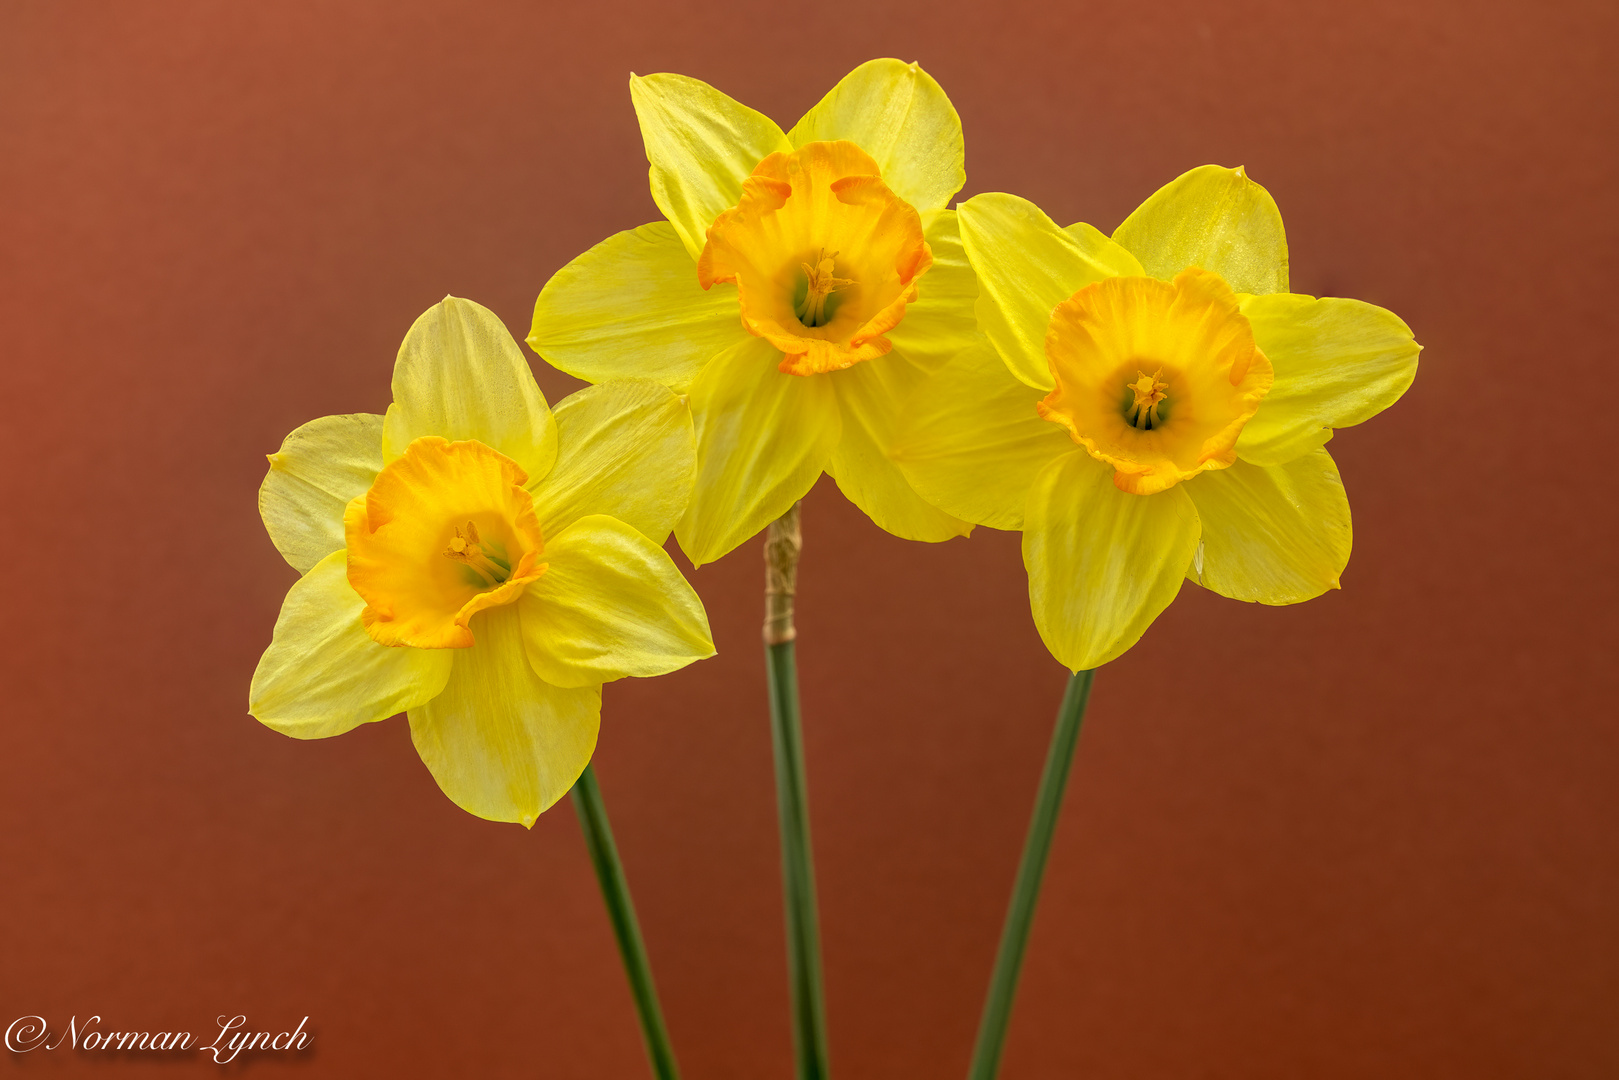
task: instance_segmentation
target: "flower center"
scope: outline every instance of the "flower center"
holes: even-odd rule
[[[823,248],[817,256],[815,266],[808,263],[801,264],[804,274],[804,298],[795,305],[795,312],[800,322],[807,327],[820,327],[828,322],[835,308],[828,309],[828,302],[833,292],[857,284],[851,279],[838,278],[834,275],[836,252],[826,256]]]
[[[482,542],[475,521],[467,520],[464,531],[459,525],[443,554],[462,565],[476,581],[475,587],[480,589],[489,588],[504,582],[510,577],[511,567],[503,548],[492,542],[486,545]]]
[[[1036,407],[1043,418],[1067,427],[1074,441],[1115,468],[1114,485],[1127,492],[1151,495],[1207,470],[1227,467],[1235,461],[1235,443],[1245,423],[1254,415],[1273,381],[1272,364],[1255,345],[1252,330],[1230,287],[1217,275],[1191,267],[1169,282],[1143,277],[1114,277],[1086,286],[1054,309],[1045,344],[1056,389]]]
[[[1126,418],[1135,429],[1149,431],[1159,426],[1167,397],[1164,392],[1169,385],[1161,380],[1163,370],[1160,366],[1151,377],[1138,371],[1138,378],[1125,386],[1133,398],[1126,407]]]
[[[344,517],[350,586],[367,602],[361,618],[370,636],[381,644],[425,648],[464,648],[474,643],[469,623],[475,612],[517,600],[524,588],[544,571],[542,534],[525,485],[526,474],[515,462],[478,441],[449,442],[436,436],[415,439],[399,458],[385,466],[366,493],[350,502]]]
[[[853,142],[812,142],[790,153],[779,152],[764,158],[745,182],[739,204],[716,217],[698,263],[699,281],[706,290],[718,282],[736,284],[744,327],[783,350],[782,372],[805,375],[834,371],[886,354],[893,346],[883,335],[902,321],[907,305],[918,298],[918,280],[933,263],[917,211],[887,188],[874,161]]]

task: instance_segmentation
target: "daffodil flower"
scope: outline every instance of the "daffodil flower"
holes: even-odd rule
[[[1204,165],[1155,192],[1109,238],[1083,222],[1063,230],[1028,201],[1002,193],[979,195],[958,207],[962,237],[982,287],[977,310],[989,344],[961,355],[914,393],[893,453],[916,489],[953,516],[1004,529],[1021,529],[1033,614],[1047,648],[1071,670],[1093,669],[1129,649],[1188,579],[1234,599],[1291,605],[1337,587],[1351,550],[1350,512],[1338,470],[1324,447],[1335,429],[1360,423],[1396,401],[1414,379],[1419,348],[1406,324],[1387,310],[1359,301],[1290,294],[1283,222],[1271,196],[1239,170]]]
[[[851,72],[789,131],[700,81],[668,73],[630,80],[649,162],[652,194],[667,220],[617,234],[571,262],[554,276],[538,297],[529,344],[549,363],[587,381],[645,375],[689,395],[698,437],[697,477],[689,511],[674,530],[684,551],[698,565],[716,559],[786,512],[826,470],[848,497],[884,529],[906,538],[936,541],[967,533],[972,527],[921,500],[887,456],[898,405],[926,375],[978,340],[972,306],[977,290],[948,202],[965,180],[960,119],[939,85],[916,65],[876,59]]]
[[[407,711],[413,744],[442,789],[458,805],[481,818],[530,824],[572,786],[590,760],[597,738],[603,682],[669,672],[714,653],[702,604],[661,546],[685,508],[696,457],[689,411],[671,391],[647,379],[591,386],[549,409],[517,344],[491,311],[465,300],[448,298],[418,318],[399,350],[387,415],[326,416],[294,430],[274,456],[260,492],[260,511],[274,545],[303,576],[292,586],[252,682],[249,712],[276,731],[298,738],[324,738]]]

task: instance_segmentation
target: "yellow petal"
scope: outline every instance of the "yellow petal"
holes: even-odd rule
[[[274,545],[294,568],[305,573],[325,556],[344,547],[343,512],[349,500],[366,491],[383,465],[381,446],[383,417],[373,414],[350,414],[323,417],[298,427],[286,437],[280,449],[269,457],[270,468],[259,490],[259,512]]]
[[[1239,461],[1226,470],[1208,473],[1185,485],[1202,521],[1202,543],[1188,576],[1200,584],[1230,598],[1273,605],[1297,603],[1339,586],[1339,577],[1349,558],[1352,538],[1350,511],[1337,467],[1325,449],[1317,449],[1282,466],[1267,468]]]
[[[1028,491],[1038,473],[1054,459],[1072,451],[1075,445],[1063,429],[1041,418],[1035,408],[1043,393],[1013,378],[992,347],[981,342],[925,381],[903,406],[892,457],[913,486],[927,501],[966,521],[1007,530],[1022,529]]]
[[[674,531],[685,554],[697,565],[714,561],[763,529],[808,492],[825,467],[841,434],[841,423],[835,387],[825,376],[797,376],[777,370],[783,354],[763,339],[751,338],[711,361],[692,386],[690,403],[697,429],[697,473],[690,506]]]
[[[701,253],[708,227],[720,213],[738,202],[744,181],[760,161],[773,152],[792,150],[778,124],[699,80],[671,73],[631,78],[630,89],[650,166],[651,191],[655,202],[669,220],[693,260]]]
[[[827,468],[843,493],[881,528],[909,540],[936,542],[970,534],[972,526],[929,505],[911,486],[888,455],[901,402],[928,376],[896,350],[887,356],[832,374],[842,415],[842,434]]]
[[[701,289],[695,262],[669,223],[660,221],[614,235],[573,260],[552,277],[537,298],[529,345],[551,365],[585,381],[600,382],[610,378],[647,377],[684,392],[704,363],[748,335],[741,321],[735,288]]]
[[[691,414],[685,402],[666,387],[645,379],[617,380],[578,391],[560,401],[554,413],[558,434],[558,460],[550,476],[529,488],[547,543],[547,560],[550,556],[549,539],[585,515],[606,514],[628,523],[656,543],[662,545],[688,505],[696,463],[696,444]]]
[[[527,655],[534,669],[550,684],[566,687],[595,685],[627,677],[650,677],[670,672],[715,654],[705,610],[696,594],[664,550],[627,524],[605,515],[592,515],[576,521],[547,545],[548,569],[541,579],[530,586],[519,603]]]
[[[963,135],[959,115],[938,83],[915,63],[907,64],[895,59],[879,59],[865,62],[846,76],[798,122],[787,136],[794,148],[820,140],[848,140],[856,143],[879,164],[884,181],[897,194],[922,212],[944,207],[965,181]]]
[[[1112,238],[1135,254],[1148,274],[1167,281],[1193,265],[1218,274],[1238,293],[1268,294],[1288,291],[1288,254],[1282,219],[1274,200],[1263,187],[1249,179],[1243,170],[1207,165],[1189,171],[1155,192],[1118,227]]]
[[[481,818],[532,825],[539,815],[567,793],[589,762],[597,740],[601,698],[599,685],[566,690],[544,682],[533,670],[525,653],[518,604],[481,611],[472,626],[478,644],[453,654],[454,667],[442,693],[409,714],[413,744],[445,794],[461,808]]]
[[[338,735],[364,723],[382,720],[422,704],[439,694],[450,675],[452,655],[449,651],[386,647],[373,641],[360,622],[364,602],[347,583],[345,553],[341,549],[324,556],[288,593],[275,626],[272,642],[262,657],[251,682],[249,712],[266,725],[289,736],[308,740]]]
[[[1199,540],[1198,514],[1183,485],[1147,496],[1126,493],[1114,486],[1111,469],[1079,449],[1051,463],[1041,472],[1030,492],[1023,541],[1024,562],[1029,574],[1031,607],[1041,637],[1054,656],[1072,671],[1094,668],[1120,656],[1130,648],[1177,595]]]
[[[400,348],[393,375],[393,402],[384,418],[383,455],[387,462],[399,457],[415,438],[438,435],[451,441],[477,440],[517,462],[532,482],[543,478],[550,471],[556,452],[556,432],[549,408],[517,343],[494,313],[471,301],[448,297],[418,318]]]
[[[1034,387],[1051,390],[1053,383],[1045,352],[1045,340],[1053,309],[1081,288],[1110,276],[1142,274],[1142,269],[1132,255],[1089,226],[1081,224],[1065,231],[1028,200],[999,192],[978,195],[957,207],[961,234],[967,255],[979,279],[980,292],[976,310],[980,326],[1017,378]]]
[[[926,241],[932,251],[933,263],[918,285],[919,297],[908,305],[904,319],[886,334],[896,350],[904,354],[907,360],[930,372],[939,369],[961,352],[984,340],[978,329],[974,307],[980,287],[962,245],[956,211],[943,209],[924,219]]]
[[[1273,465],[1289,461],[1328,441],[1332,429],[1356,425],[1388,407],[1401,396],[1415,378],[1419,348],[1408,326],[1390,311],[1355,300],[1284,294],[1245,298],[1241,309],[1252,325],[1256,343],[1273,363],[1275,384],[1236,444],[1239,456],[1256,464]]]

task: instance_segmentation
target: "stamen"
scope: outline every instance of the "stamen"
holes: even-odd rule
[[[805,298],[794,311],[805,326],[814,327],[824,325],[827,320],[825,309],[827,297],[834,291],[856,284],[852,279],[842,279],[834,276],[834,260],[838,252],[827,255],[823,248],[818,253],[815,267],[801,262],[807,281]]]
[[[510,576],[511,570],[509,562],[496,552],[498,548],[482,544],[476,525],[468,520],[464,532],[459,526],[443,555],[460,563],[482,578],[491,586],[502,583]]]
[[[1138,379],[1126,385],[1134,394],[1134,400],[1125,417],[1139,430],[1152,430],[1160,425],[1160,405],[1166,398],[1167,383],[1161,381],[1162,367],[1150,376],[1138,370]]]

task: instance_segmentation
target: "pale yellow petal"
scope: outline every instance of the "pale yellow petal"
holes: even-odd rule
[[[1177,595],[1198,543],[1198,513],[1182,484],[1153,495],[1131,495],[1114,486],[1112,469],[1078,449],[1045,467],[1030,491],[1023,541],[1024,562],[1029,574],[1031,606],[1038,631],[1053,656],[1073,671],[1097,667],[1125,653]]]
[[[963,132],[958,114],[939,84],[916,64],[892,59],[875,59],[862,64],[844,78],[796,124],[787,137],[795,148],[814,141],[850,140],[858,145],[878,163],[883,180],[895,193],[922,212],[944,207],[965,181]]]
[[[976,311],[980,326],[1015,376],[1032,387],[1048,390],[1054,386],[1045,352],[1045,338],[1054,307],[1086,285],[1115,275],[1139,275],[1143,272],[1135,257],[1091,227],[1081,224],[1065,231],[1030,201],[1004,193],[979,194],[958,207],[961,236],[980,288]]]
[[[697,473],[691,503],[675,531],[682,549],[695,565],[712,562],[760,531],[808,492],[824,469],[842,432],[836,389],[825,376],[797,376],[778,371],[783,354],[763,339],[752,338],[710,362],[694,383],[690,397],[698,441]]]
[[[593,755],[599,727],[601,695],[599,685],[566,689],[548,684],[535,673],[526,656],[517,604],[488,609],[475,615],[471,626],[477,643],[469,649],[453,650],[455,665],[441,695],[408,713],[414,746],[445,794],[461,808],[481,818],[532,825],[539,815],[569,791]]]
[[[1208,472],[1183,485],[1196,506],[1202,523],[1202,541],[1188,576],[1200,584],[1230,598],[1273,605],[1298,603],[1337,587],[1350,554],[1352,538],[1350,511],[1337,467],[1325,449],[1317,449],[1282,466],[1264,467],[1239,461],[1227,469]]]
[[[1281,464],[1326,443],[1333,429],[1358,424],[1393,404],[1414,381],[1420,349],[1407,325],[1389,310],[1355,300],[1280,294],[1244,298],[1241,311],[1251,321],[1256,343],[1272,363],[1276,380],[1254,417],[1246,425],[1236,445],[1240,457],[1257,464]]]
[[[612,517],[595,515],[579,519],[546,545],[547,570],[524,594],[519,603],[525,644],[531,665],[547,682],[564,687],[595,685],[627,677],[648,677],[668,673],[715,654],[704,606],[668,555],[639,531]]]
[[[388,462],[396,459],[415,438],[434,435],[453,441],[478,440],[517,462],[531,482],[544,477],[551,467],[556,453],[556,432],[549,408],[519,347],[495,313],[471,301],[448,297],[418,318],[400,348],[393,375],[393,400],[384,423],[383,456]]]
[[[382,646],[371,639],[361,623],[362,600],[347,583],[345,553],[341,549],[324,556],[288,593],[275,626],[272,642],[262,657],[252,679],[248,712],[268,726],[289,736],[308,740],[338,735],[364,723],[382,720],[420,705],[440,694],[451,672],[451,651]]]
[[[1281,214],[1267,190],[1247,177],[1243,169],[1206,165],[1187,172],[1154,193],[1119,226],[1112,238],[1133,252],[1149,275],[1167,281],[1192,265],[1221,275],[1237,293],[1267,294],[1288,291],[1288,253]]]
[[[626,377],[649,377],[683,393],[706,361],[749,335],[742,325],[736,287],[725,284],[702,290],[695,263],[670,223],[661,221],[616,234],[573,260],[550,279],[536,301],[529,345],[552,366],[591,383]]]
[[[701,253],[709,226],[721,212],[738,203],[743,181],[768,154],[793,148],[775,122],[699,80],[672,73],[631,78],[630,87],[649,163],[652,197],[674,228],[693,260]]]
[[[900,405],[928,375],[896,349],[887,355],[826,376],[836,385],[842,418],[842,434],[827,468],[843,493],[885,531],[909,540],[936,542],[970,534],[972,526],[933,507],[916,492],[888,455]]]
[[[303,574],[328,554],[344,547],[343,512],[349,500],[366,491],[382,467],[382,416],[373,414],[349,414],[323,417],[303,425],[287,435],[280,449],[269,457],[270,468],[259,490],[258,508],[274,546],[292,566]]]
[[[1053,460],[1076,449],[1064,428],[1040,418],[1035,407],[1045,394],[1013,378],[992,347],[983,343],[964,353],[919,386],[902,409],[891,456],[912,485],[928,502],[964,520],[1001,529],[1022,529],[1028,492],[1037,474]]]
[[[925,220],[925,238],[933,254],[933,264],[918,282],[919,298],[908,305],[903,320],[886,334],[896,350],[904,353],[909,361],[928,371],[937,370],[962,352],[985,339],[978,328],[975,307],[979,286],[961,241],[957,213],[952,210],[942,210]]]
[[[547,545],[545,558],[550,559],[550,538],[583,516],[602,513],[620,519],[661,545],[688,506],[696,462],[696,443],[690,410],[684,401],[664,386],[646,379],[615,380],[578,391],[560,401],[554,413],[558,436],[557,463],[548,476],[528,486]]]

